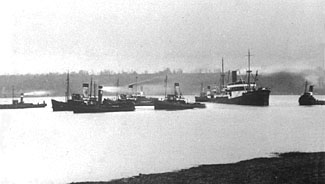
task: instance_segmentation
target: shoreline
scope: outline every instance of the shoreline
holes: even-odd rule
[[[136,176],[126,178],[116,179],[109,181],[96,181],[74,182],[70,184],[123,184],[128,183],[132,184],[147,183],[155,183],[159,184],[174,183],[218,183],[222,184],[245,183],[252,183],[256,184],[263,183],[278,183],[276,184],[285,183],[314,183],[321,184],[325,183],[325,152],[289,152],[287,153],[274,153],[272,157],[263,157],[240,161],[235,163],[202,165],[177,171],[152,174],[140,174]]]

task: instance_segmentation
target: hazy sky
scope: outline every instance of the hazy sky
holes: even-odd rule
[[[319,0],[187,0],[58,0],[54,1],[44,0],[14,0],[2,4],[0,8],[0,57],[1,61],[0,74],[60,72],[84,70],[96,72],[101,70],[126,71],[132,70],[142,72],[146,70],[150,72],[162,70],[167,67],[174,69],[181,68],[185,71],[192,71],[199,68],[207,68],[212,70],[220,67],[221,57],[224,57],[226,69],[246,68],[247,62],[247,51],[250,47],[252,54],[252,65],[263,71],[267,71],[277,68],[297,68],[322,66],[324,61],[323,57],[325,38],[325,0]]]

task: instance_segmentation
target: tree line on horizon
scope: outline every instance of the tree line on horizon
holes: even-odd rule
[[[104,71],[93,75],[86,71],[72,72],[69,73],[70,89],[72,93],[81,93],[82,89],[82,83],[90,83],[91,79],[98,85],[114,87],[115,86],[123,87],[130,93],[134,92],[136,86],[138,91],[142,88],[146,95],[164,95],[164,81],[167,74],[168,80],[168,92],[172,93],[173,89],[173,85],[175,82],[180,83],[180,88],[184,95],[199,95],[202,83],[205,89],[208,86],[214,87],[220,85],[220,72],[206,73],[185,73],[180,70],[172,71],[168,68],[162,71],[154,73],[143,73],[139,74],[135,72],[128,72],[116,73],[109,71]],[[0,75],[0,97],[11,97],[13,88],[14,88],[16,96],[21,93],[36,91],[45,91],[50,96],[65,96],[66,84],[67,73],[49,73],[47,74],[36,74],[14,75]],[[306,80],[307,74],[303,72],[296,73],[292,72],[275,72],[277,73],[266,74],[258,76],[257,84],[262,87],[267,87],[271,89],[271,94],[276,95],[296,95],[301,94],[304,90],[304,85]],[[315,94],[325,94],[324,87],[315,85]],[[127,89],[130,84],[135,84],[132,89]],[[106,95],[112,95],[113,93],[106,92]],[[239,76],[245,79],[244,75]]]

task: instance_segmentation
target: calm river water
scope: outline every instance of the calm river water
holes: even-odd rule
[[[270,107],[256,107],[216,104],[207,104],[207,109],[201,109],[178,111],[156,111],[151,107],[142,107],[133,112],[122,112],[91,114],[74,114],[70,112],[52,112],[50,98],[35,98],[25,99],[26,102],[41,102],[45,100],[48,104],[47,108],[12,110],[0,110],[0,183],[64,183],[80,181],[106,181],[117,178],[149,173],[171,171],[204,164],[228,163],[256,157],[268,157],[273,152],[304,151],[325,151],[325,106],[302,107],[298,105],[298,96],[270,96]],[[10,103],[11,99],[0,99],[0,103]],[[325,99],[325,96],[315,96],[320,99]],[[59,100],[64,98],[55,98]]]

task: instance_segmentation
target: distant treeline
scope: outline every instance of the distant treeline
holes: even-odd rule
[[[92,75],[85,71],[73,72],[70,73],[70,88],[72,93],[81,93],[82,89],[82,83],[90,83],[91,77],[97,85],[116,87],[117,85],[121,88],[124,88],[124,92],[131,92],[131,89],[127,89],[129,85],[135,83],[137,79],[138,84],[133,85],[133,89],[134,91],[136,86],[138,91],[142,88],[146,95],[160,95],[164,94],[164,81],[167,74],[168,78],[168,92],[171,93],[175,82],[180,83],[180,88],[183,94],[190,95],[199,94],[201,89],[201,82],[206,89],[208,85],[212,87],[219,86],[220,82],[220,73],[183,73],[182,71],[172,72],[168,69],[155,73],[147,73],[137,74],[136,72],[130,73],[114,73],[107,71],[102,72],[98,74]],[[66,89],[66,82],[67,74],[57,73],[51,73],[47,74],[37,74],[15,75],[0,75],[0,97],[11,97],[13,86],[16,97],[20,93],[43,91],[48,95],[53,96],[64,96]],[[306,75],[303,73],[279,72],[265,75],[260,75],[259,74],[257,84],[262,87],[267,87],[271,89],[271,94],[281,95],[294,94],[300,94],[303,92]],[[319,86],[315,86],[315,93],[321,94],[325,94],[325,90],[320,88]],[[225,78],[226,82],[232,79],[226,75]],[[238,76],[241,77],[245,80],[245,76]],[[112,94],[114,93],[106,93],[106,95]]]

